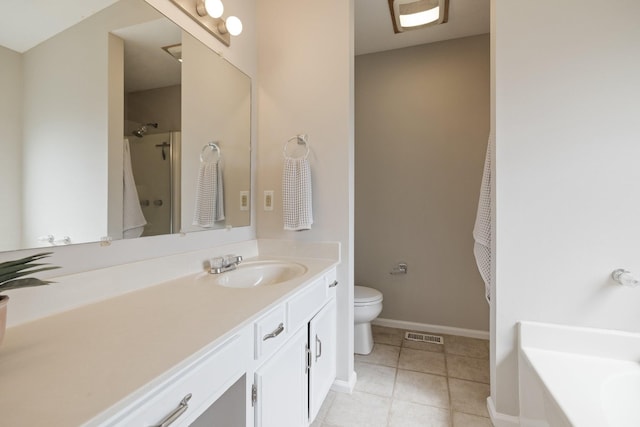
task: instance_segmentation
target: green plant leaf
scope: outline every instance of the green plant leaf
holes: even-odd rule
[[[0,270],[6,267],[10,267],[14,265],[24,265],[47,257],[53,253],[51,252],[47,252],[45,253],[41,253],[26,257],[18,260],[8,261],[0,263]]]
[[[24,287],[40,286],[48,284],[53,282],[44,281],[34,278],[20,278],[36,273],[59,268],[56,266],[50,266],[45,263],[36,263],[35,261],[45,258],[53,253],[47,252],[33,255],[16,260],[4,262],[0,263],[0,290],[14,289]]]
[[[4,282],[12,280],[25,276],[44,271],[60,268],[56,266],[47,266],[49,267],[44,267],[32,270],[27,270],[15,272],[8,274],[0,274],[0,283],[4,283]],[[47,265],[45,264],[36,264],[39,265]],[[5,272],[0,272],[1,273]]]
[[[5,291],[19,288],[40,286],[47,285],[55,282],[47,281],[43,281],[39,279],[35,278],[24,278],[22,279],[11,280],[0,284],[0,291]]]

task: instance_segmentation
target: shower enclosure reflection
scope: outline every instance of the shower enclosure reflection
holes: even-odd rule
[[[147,134],[140,138],[129,138],[133,173],[142,212],[146,221],[141,237],[168,234],[180,231],[180,190],[179,177],[179,173],[180,132],[166,132],[154,134]]]

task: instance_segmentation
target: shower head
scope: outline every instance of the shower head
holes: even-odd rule
[[[158,128],[158,123],[146,123],[148,124],[142,126],[138,129],[132,132],[133,135],[139,138],[142,138],[147,131],[147,126],[150,126],[154,128]]]

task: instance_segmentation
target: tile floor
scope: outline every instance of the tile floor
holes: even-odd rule
[[[355,368],[358,378],[353,395],[330,392],[312,426],[313,427],[492,427],[486,408],[486,399],[489,394],[489,342],[485,340],[438,334],[444,337],[444,345],[404,340],[404,330],[373,326],[375,347],[368,356],[355,355]]]

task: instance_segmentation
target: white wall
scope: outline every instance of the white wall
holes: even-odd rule
[[[499,413],[514,415],[518,413],[517,388],[516,321],[529,320],[640,332],[640,289],[626,289],[613,284],[609,276],[614,269],[624,267],[640,276],[638,245],[640,238],[640,139],[639,116],[640,82],[639,27],[640,2],[629,0],[613,0],[603,4],[594,0],[536,1],[493,0],[494,43],[496,162],[495,180],[496,212],[496,279],[493,308],[496,323],[492,341],[495,364],[491,369],[492,398]]]
[[[109,31],[146,20],[157,18],[157,13],[140,2],[118,2],[95,15],[38,45],[24,54],[25,111],[23,128],[24,220],[23,248],[38,246],[37,236],[52,234],[59,238],[66,235],[74,242],[96,241],[107,235],[108,185],[108,141],[114,142],[113,128],[109,133],[109,83],[114,74],[109,72]],[[116,116],[122,130],[122,107]],[[117,138],[122,139],[121,130]]]
[[[249,223],[249,212],[239,210],[240,192],[250,190],[250,152],[251,131],[249,127],[251,120],[251,81],[247,76],[239,73],[237,69],[216,55],[207,55],[207,47],[185,32],[183,36],[182,93],[182,127],[183,131],[182,156],[181,197],[182,231],[201,231],[201,227],[192,225],[195,207],[196,186],[203,146],[211,142],[216,142],[222,153],[221,163],[224,186],[224,194],[225,220],[216,222],[215,228],[223,228],[227,226],[241,226]],[[204,153],[215,160],[219,154]]]
[[[22,137],[22,92],[23,88],[22,79],[22,58],[20,54],[4,47],[0,46],[0,99],[0,128],[2,132],[0,139],[0,198],[1,211],[0,220],[0,251],[20,246],[22,221],[22,175],[21,171],[22,155],[21,143]]]
[[[473,230],[489,129],[489,35],[482,35],[357,56],[355,69],[356,189],[355,283],[379,289],[385,296],[381,318],[485,332],[489,330],[489,308],[484,297],[484,284],[479,274],[473,254]],[[400,260],[408,263],[408,275],[390,275],[390,272]]]
[[[259,89],[259,150],[258,181],[256,197],[259,237],[311,241],[337,241],[341,243],[342,262],[338,268],[338,349],[338,380],[347,381],[353,378],[353,238],[353,175],[354,165],[353,122],[353,1],[333,0],[306,2],[294,0],[262,0],[258,3]],[[310,231],[290,232],[283,231],[282,192],[283,145],[290,137],[300,133],[308,133],[311,152],[309,157],[312,171],[314,223]],[[274,211],[262,211],[264,190],[274,190]],[[282,19],[286,19],[286,25],[277,25]]]
[[[44,235],[68,236],[77,241],[94,241],[107,234],[107,120],[107,49],[106,37],[81,25],[64,32],[24,53],[25,108],[23,149],[24,153],[24,226],[23,247],[32,247],[38,245],[37,237]]]

